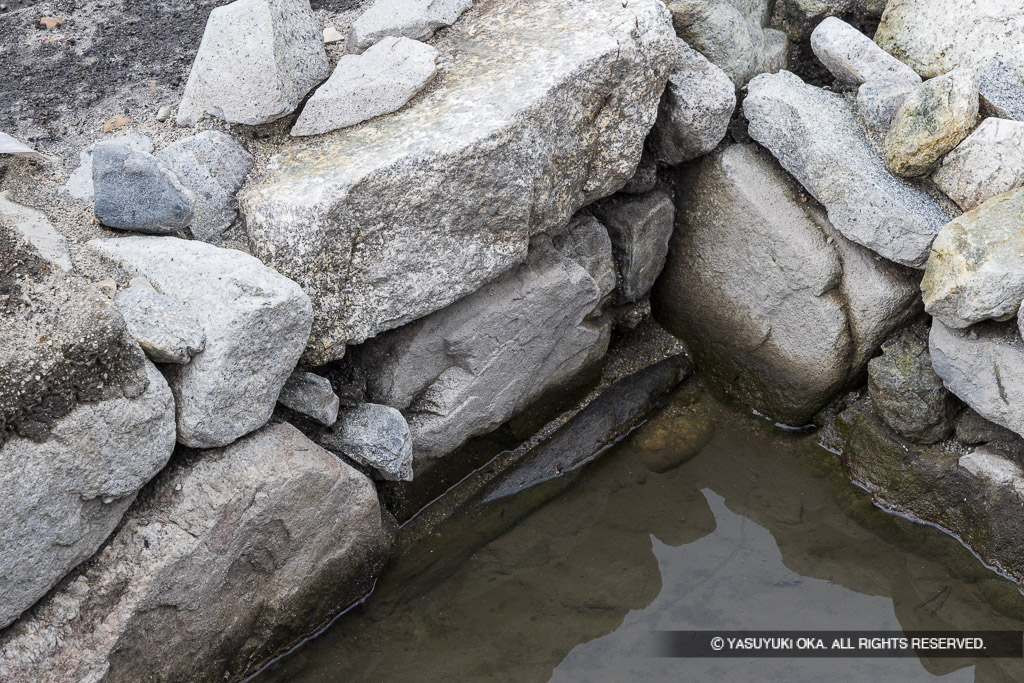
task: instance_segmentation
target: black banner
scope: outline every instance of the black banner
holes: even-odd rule
[[[651,655],[658,657],[688,658],[703,657],[792,658],[807,657],[827,658],[894,657],[995,658],[1024,658],[1024,631],[721,631],[656,631],[651,634]]]

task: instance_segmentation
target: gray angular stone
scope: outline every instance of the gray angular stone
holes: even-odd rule
[[[868,37],[844,21],[835,17],[827,17],[815,28],[810,37],[810,44],[814,53],[836,79],[845,84],[858,85],[871,81],[886,81],[916,85],[921,84],[921,78],[914,70],[883,50]]]
[[[81,576],[61,586],[27,617],[0,636],[0,679],[7,681],[141,681],[157,677],[168,681],[242,680],[265,662],[268,655],[286,650],[368,592],[393,542],[371,480],[310,441],[289,424],[273,424],[227,448],[175,459],[132,508],[118,531]]]
[[[221,447],[264,425],[270,419],[280,391],[303,351],[311,328],[312,310],[309,299],[296,284],[243,252],[171,237],[93,240],[88,245],[96,252],[115,261],[130,272],[147,278],[161,293],[175,301],[200,322],[206,335],[206,348],[186,365],[171,365],[164,369],[176,401],[179,444],[199,448]]]
[[[361,52],[386,37],[404,37],[416,40],[425,40],[431,37],[436,30],[454,23],[460,15],[472,6],[472,0],[375,0],[372,5],[355,20],[350,31],[347,45],[350,52]]]
[[[659,99],[679,53],[665,7],[659,0],[632,0],[625,9],[619,0],[527,0],[513,4],[483,3],[447,30],[439,64],[446,77],[443,87],[433,88],[396,113],[313,141],[295,140],[271,160],[264,175],[241,191],[240,202],[255,255],[302,286],[315,302],[314,330],[304,361],[313,366],[343,356],[346,343],[357,343],[449,305],[524,260],[530,235],[558,229],[581,207],[618,190],[635,171],[645,137],[655,121]]]
[[[208,114],[232,123],[256,125],[276,120],[294,111],[306,94],[330,74],[319,23],[311,10],[308,0],[236,0],[229,4],[218,7],[211,12],[176,115],[179,125],[195,125],[202,116]]]
[[[155,362],[185,364],[205,348],[206,337],[200,322],[177,303],[159,293],[151,287],[136,285],[120,291],[115,295],[114,302],[124,318],[129,331],[149,358]]]
[[[799,77],[788,72],[759,76],[750,83],[743,107],[751,137],[770,150],[784,168],[798,180],[811,195],[825,206],[830,222],[846,237],[897,263],[917,268],[924,267],[933,238],[948,220],[936,201],[920,190],[894,178],[885,167],[880,156],[863,135],[849,102],[841,96],[804,83]]]
[[[393,481],[412,481],[414,474],[412,437],[408,423],[398,410],[388,406],[366,403],[344,411],[334,428],[322,436],[324,445],[343,454],[357,462],[377,471],[383,479]]]
[[[935,241],[921,285],[926,309],[932,315],[942,320],[948,327],[963,328],[985,319],[1005,320],[1016,316],[1024,297],[1024,188],[1019,188],[989,200],[944,226]]]
[[[949,390],[983,417],[1024,436],[1024,343],[1014,322],[983,322],[964,330],[948,327],[937,318],[932,321],[929,345],[933,368]]]
[[[73,270],[69,248],[65,239],[53,226],[43,213],[32,208],[18,204],[10,199],[8,192],[0,192],[0,223],[18,233],[23,241],[28,244],[39,257],[69,273]]]
[[[657,164],[652,154],[645,148],[635,171],[633,175],[627,183],[621,188],[620,192],[631,194],[643,194],[655,189],[658,181],[658,171]]]
[[[873,358],[868,364],[868,389],[873,403],[879,414],[891,428],[905,438],[920,444],[931,444],[946,438],[953,432],[957,406],[951,395],[933,369],[928,349],[928,328],[913,327],[904,330],[882,344],[882,355]]]
[[[92,167],[93,161],[93,152],[98,145],[114,142],[125,144],[133,151],[152,154],[154,150],[154,146],[150,137],[140,134],[130,134],[117,138],[93,143],[79,153],[79,166],[74,170],[65,184],[61,187],[61,191],[82,202],[91,202],[94,198],[93,175]]]
[[[575,234],[556,245],[547,235],[536,237],[527,261],[464,299],[410,324],[372,339],[361,347],[356,357],[366,374],[369,400],[400,409],[410,425],[416,461],[447,455],[471,437],[490,432],[529,406],[547,391],[571,379],[605,355],[611,326],[599,307],[614,287],[611,242],[598,222],[581,217],[568,229]],[[584,258],[580,253],[588,244],[592,251]]]
[[[735,88],[727,75],[680,39],[681,64],[670,76],[659,106],[658,118],[647,142],[660,161],[672,165],[693,159],[714,149],[725,136],[736,105]]]
[[[56,421],[46,442],[15,437],[0,447],[0,498],[8,503],[0,523],[0,628],[6,626],[51,589],[63,576],[95,552],[117,525],[143,485],[161,470],[171,457],[175,442],[174,405],[170,390],[157,369],[146,363],[148,387],[142,395],[78,404],[70,413]]]
[[[788,40],[783,32],[766,27],[769,3],[765,0],[742,2],[735,0],[668,0],[667,5],[672,15],[672,22],[678,36],[727,74],[738,89],[759,73],[778,71],[786,65],[788,53]]]
[[[671,196],[663,191],[655,191],[645,195],[631,196],[616,195],[594,205],[593,210],[595,215],[607,229],[611,240],[618,278],[617,305],[635,302],[647,295],[664,266],[669,242],[674,226],[675,211]]]
[[[294,372],[285,383],[277,399],[280,404],[305,415],[324,425],[329,426],[336,422],[340,404],[340,400],[333,390],[330,382],[327,378],[308,372]]]
[[[996,57],[985,62],[978,71],[978,81],[981,111],[985,116],[1024,121],[1024,83],[1021,78]]]
[[[883,260],[866,249],[845,239],[784,171],[757,145],[734,145],[711,154],[677,177],[677,221],[666,266],[652,293],[652,313],[663,326],[686,342],[703,376],[764,413],[789,424],[805,424],[850,377],[856,376],[886,336],[913,316],[918,295],[914,272]]]
[[[195,197],[192,217],[189,227],[194,238],[208,242],[217,241],[222,233],[233,223],[237,215],[237,203],[235,195],[241,187],[253,164],[252,156],[233,137],[218,131],[204,131],[196,135],[177,141],[159,152],[156,156],[177,173],[182,183],[191,189]]]
[[[133,151],[128,145],[116,142],[98,144],[93,151],[94,214],[99,221],[109,227],[151,234],[171,234],[185,229],[191,220],[195,197],[192,191],[183,185],[175,172],[151,154]]]
[[[888,131],[893,119],[905,100],[916,88],[915,84],[904,81],[870,81],[860,86],[857,93],[857,110],[862,120],[869,128],[877,133],[883,134]]]
[[[957,69],[947,74],[927,81],[913,91],[900,106],[884,139],[883,151],[886,164],[895,174],[906,177],[918,176],[929,172],[937,161],[967,137],[977,124],[979,103],[976,74],[968,69]]]
[[[913,68],[924,78],[936,77],[962,66],[978,69],[995,56],[1024,79],[1024,15],[1018,0],[889,0],[874,39],[885,50]]]
[[[987,117],[980,126],[944,158],[932,177],[936,185],[964,210],[969,211],[991,198],[1015,188],[1024,185],[1024,121],[1016,121]]]
[[[292,136],[316,135],[357,124],[398,110],[431,81],[436,72],[437,49],[409,38],[386,37],[359,55],[346,55],[341,58],[330,78],[320,86],[307,102],[291,131]]]
[[[995,448],[1008,452],[1024,452],[1024,438],[1012,431],[994,423],[984,418],[971,408],[965,406],[956,420],[955,437],[959,442],[968,445],[990,444]]]
[[[652,314],[666,329],[684,340],[702,376],[774,419],[793,425],[805,424],[831,397],[846,379],[852,350],[840,287],[842,274],[840,258],[814,220],[806,214],[795,186],[754,145],[733,145],[702,159],[677,180],[678,227],[673,234],[667,262],[652,294]]]

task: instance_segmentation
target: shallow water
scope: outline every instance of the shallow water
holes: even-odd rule
[[[394,563],[364,606],[345,615],[325,634],[274,665],[258,679],[263,683],[282,681],[697,681],[943,680],[958,681],[1024,681],[1024,663],[1018,660],[884,659],[664,659],[645,655],[646,634],[655,629],[1016,630],[1024,629],[1024,600],[1016,585],[984,568],[968,550],[940,531],[892,516],[872,506],[868,495],[850,484],[835,456],[817,446],[813,435],[786,433],[726,408],[692,386],[677,393],[659,413],[583,472],[574,485],[520,520],[537,498],[500,501],[442,528],[423,546]],[[493,529],[513,524],[519,522],[495,539]]]

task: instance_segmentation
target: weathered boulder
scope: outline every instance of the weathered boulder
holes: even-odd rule
[[[672,22],[678,36],[724,71],[739,89],[757,74],[777,71],[785,66],[788,52],[788,41],[784,33],[772,28],[765,28],[768,18],[769,2],[762,0],[738,2],[731,0],[668,0],[667,4],[672,15]]]
[[[353,22],[347,45],[350,52],[361,52],[386,37],[405,37],[417,40],[427,40],[438,29],[452,24],[468,9],[472,6],[472,0],[375,0],[372,5]]]
[[[830,222],[848,238],[895,262],[914,267],[924,267],[933,238],[948,220],[936,201],[920,190],[897,180],[887,171],[880,157],[861,132],[851,105],[843,97],[806,84],[794,74],[782,72],[778,74],[758,76],[751,82],[743,105],[751,137],[771,151],[785,169],[797,179],[811,195],[825,206]]]
[[[634,303],[647,295],[664,266],[668,245],[675,223],[674,217],[675,211],[671,196],[663,191],[656,191],[643,195],[616,195],[594,205],[593,212],[608,231],[611,240],[618,278],[616,304]]]
[[[291,131],[292,136],[317,135],[353,125],[400,109],[435,76],[437,50],[431,46],[408,38],[386,37],[359,55],[344,55],[339,61],[330,78],[318,88],[306,104]]]
[[[961,329],[984,319],[1006,320],[1015,316],[1024,298],[1024,188],[1019,188],[989,200],[947,224],[935,240],[921,286],[926,310],[949,326]]]
[[[296,141],[274,157],[263,177],[243,190],[240,201],[255,253],[268,264],[301,284],[316,306],[313,334],[304,360],[314,366],[343,355],[346,343],[356,343],[445,307],[524,260],[530,235],[557,229],[582,206],[617,191],[633,174],[668,76],[677,63],[678,49],[664,5],[658,0],[638,0],[623,7],[620,0],[528,0],[511,5],[495,0],[482,0],[446,33],[438,63],[446,81],[397,113],[311,142]]]
[[[340,400],[333,390],[330,382],[327,378],[308,372],[294,372],[285,383],[277,399],[279,403],[295,411],[303,414],[326,426],[330,426],[336,422],[340,405]]]
[[[408,423],[397,409],[383,405],[366,403],[344,411],[334,428],[319,435],[320,443],[330,450],[341,453],[357,462],[376,471],[382,479],[393,481],[411,481],[414,475],[412,437]]]
[[[814,53],[838,81],[851,85],[858,85],[872,81],[885,81],[918,85],[922,80],[914,70],[880,48],[869,38],[852,26],[838,18],[828,17],[815,28],[810,38],[811,47]]]
[[[681,59],[680,66],[670,74],[659,108],[658,118],[647,142],[658,159],[664,163],[674,165],[696,158],[714,149],[724,137],[736,105],[735,88],[727,75],[698,52],[678,40]]]
[[[147,388],[140,394],[91,403],[81,403],[53,424],[49,437],[43,443],[15,436],[0,447],[0,499],[8,501],[0,526],[0,628],[7,626],[55,585],[67,573],[95,552],[113,531],[143,485],[166,465],[175,446],[174,402],[163,376],[150,364],[146,365]]]
[[[860,86],[857,93],[857,111],[862,121],[872,130],[883,135],[888,130],[898,110],[909,95],[916,89],[917,85],[904,81],[870,81]]]
[[[366,373],[369,400],[401,409],[409,423],[416,460],[446,456],[471,437],[489,432],[526,408],[551,388],[561,385],[603,357],[611,334],[609,320],[601,315],[601,305],[615,285],[610,239],[597,221],[579,218],[556,241],[546,235],[535,238],[527,261],[469,296],[429,316],[367,342],[359,349],[358,360]]]
[[[194,238],[213,243],[233,223],[237,215],[237,202],[234,196],[241,187],[253,164],[253,159],[244,147],[227,134],[217,131],[204,131],[196,135],[177,141],[159,152],[156,156],[177,173],[178,179],[194,193],[193,213],[189,228]]]
[[[950,391],[985,418],[1024,436],[1024,346],[1016,324],[1009,322],[1000,323],[992,322],[979,323],[966,330],[959,330],[945,325],[937,317],[932,324],[929,345],[933,367]]]
[[[282,651],[319,627],[366,592],[391,544],[373,483],[354,469],[307,439],[287,423],[271,425],[227,448],[175,459],[132,508],[119,531],[79,577],[64,585],[0,638],[0,679],[7,681],[108,680],[112,681],[241,679],[265,661],[269,654]]]
[[[27,244],[37,256],[69,273],[74,270],[67,241],[53,226],[43,212],[18,204],[10,199],[7,192],[0,192],[0,224],[18,234],[20,240]]]
[[[90,202],[94,199],[93,176],[93,152],[97,146],[111,142],[106,140],[91,144],[79,153],[79,166],[74,170],[65,184],[61,187],[61,191],[82,202]],[[133,151],[152,154],[155,149],[152,140],[147,136],[139,134],[130,134],[115,139],[114,142],[125,144]]]
[[[162,295],[152,288],[144,285],[134,285],[118,292],[113,301],[124,318],[129,331],[150,359],[162,363],[187,363],[205,347],[206,337],[202,325],[179,304]]]
[[[978,80],[981,112],[986,116],[1024,121],[1024,82],[998,58],[992,58],[985,62],[978,71]]]
[[[988,118],[955,149],[944,158],[933,176],[936,185],[959,205],[963,210],[968,211],[995,196],[1024,185],[1024,122],[995,118]]]
[[[122,317],[111,301],[97,290],[70,278],[62,269],[46,260],[0,217],[0,319],[3,331],[0,335],[0,445],[15,434],[40,441],[45,440],[53,423],[70,412],[78,401],[96,401],[140,394],[146,388],[145,357],[129,333]]]
[[[208,114],[232,123],[255,125],[275,120],[292,112],[309,91],[329,75],[329,66],[321,35],[321,26],[313,14],[308,0],[237,0],[219,7],[211,12],[178,109],[177,118],[179,125],[195,125],[201,117]]]
[[[926,174],[942,156],[953,149],[969,135],[977,123],[979,107],[976,73],[968,69],[957,69],[949,73],[923,83],[904,100],[893,119],[884,141],[883,151],[887,166],[897,175],[910,177]]]
[[[904,330],[882,344],[882,353],[868,362],[868,389],[873,403],[879,414],[892,429],[908,440],[921,444],[935,443],[949,436],[953,430],[957,407],[955,401],[933,369],[928,349],[928,329],[920,327],[912,327]]]
[[[666,266],[652,293],[652,313],[667,330],[684,340],[702,376],[766,414],[789,424],[805,424],[846,380],[852,347],[840,292],[841,260],[817,224],[807,215],[792,183],[753,145],[734,145],[701,160],[677,182],[678,227],[673,234]]]
[[[281,389],[295,366],[308,338],[313,313],[308,296],[293,282],[240,251],[170,237],[134,238],[95,240],[88,244],[94,251],[119,263],[126,270],[144,276],[163,294],[175,301],[200,322],[206,335],[206,348],[186,365],[168,366],[165,371],[176,400],[179,443],[198,448],[223,446],[267,423],[272,413]]]
[[[925,79],[939,76],[961,66],[979,68],[992,57],[998,58],[1024,79],[1024,15],[1017,0],[974,0],[966,3],[962,0],[889,0],[874,39],[885,50],[913,68]]]
[[[97,144],[93,150],[94,213],[99,221],[109,227],[151,234],[171,234],[185,229],[191,220],[195,198],[194,193],[183,184],[175,172],[151,154],[134,151],[126,144],[115,142]]]
[[[686,342],[703,376],[762,412],[788,424],[804,424],[860,369],[886,336],[913,315],[917,289],[910,270],[880,260],[864,248],[849,241],[830,225],[820,209],[810,204],[792,179],[755,145],[735,145],[708,156],[677,178],[677,229],[673,235],[665,268],[652,293],[652,312],[663,326]]]

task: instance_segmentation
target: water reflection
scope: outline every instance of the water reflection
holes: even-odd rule
[[[691,387],[678,393],[660,414],[586,471],[572,487],[494,540],[473,538],[474,530],[495,529],[494,519],[514,512],[511,501],[450,526],[424,547],[389,570],[362,613],[345,616],[331,630],[263,675],[264,681],[403,681],[448,680],[498,681],[727,680],[932,680],[1024,680],[1022,662],[1003,660],[662,660],[641,656],[643,633],[652,629],[722,628],[739,629],[1021,629],[1024,599],[1013,584],[987,571],[954,539],[874,509],[866,495],[851,486],[833,456],[817,447],[811,436],[774,433],[761,422],[732,413]],[[478,548],[457,565],[433,560],[450,556],[450,547]]]

